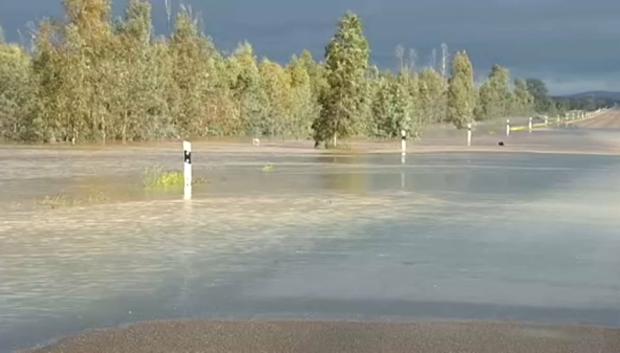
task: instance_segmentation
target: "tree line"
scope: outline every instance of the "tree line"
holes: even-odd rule
[[[5,43],[0,34],[0,139],[39,142],[125,142],[212,136],[278,136],[304,139],[313,138],[318,144],[337,145],[338,139],[352,136],[395,137],[403,130],[419,135],[425,125],[436,123],[451,123],[460,128],[473,121],[507,116],[554,112],[557,108],[540,80],[512,80],[509,69],[495,65],[487,79],[479,88],[475,83],[473,66],[466,52],[458,52],[451,59],[451,70],[439,69],[431,67],[419,70],[399,54],[400,68],[395,72],[380,70],[370,62],[371,53],[361,19],[353,13],[347,13],[340,21],[320,63],[306,50],[285,65],[265,59],[259,61],[250,43],[243,43],[231,54],[225,56],[200,29],[199,22],[186,7],[179,9],[171,35],[156,37],[153,32],[150,1],[146,0],[130,0],[122,20],[112,20],[110,0],[64,0],[65,20],[42,20],[33,36],[32,48]]]

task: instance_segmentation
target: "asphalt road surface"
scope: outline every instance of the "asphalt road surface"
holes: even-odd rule
[[[222,322],[187,321],[183,322],[166,322],[141,324],[125,329],[98,331],[78,337],[66,339],[53,346],[34,351],[33,353],[79,353],[83,352],[150,353],[190,352],[195,353],[252,353],[259,352],[282,353],[288,352],[309,353],[327,353],[331,352],[346,353],[403,353],[407,352],[434,353],[591,353],[620,353],[620,331],[600,328],[530,326],[507,323],[417,323],[409,324],[387,323],[323,322]]]
[[[575,127],[590,129],[620,129],[620,109],[612,109],[594,117],[586,120],[574,123]]]

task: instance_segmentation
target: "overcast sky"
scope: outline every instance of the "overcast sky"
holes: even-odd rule
[[[432,48],[446,42],[452,51],[466,49],[471,56],[479,77],[485,75],[494,62],[510,68],[516,76],[543,78],[555,94],[594,90],[620,90],[620,0],[315,0],[185,0],[204,20],[204,29],[223,50],[232,50],[239,41],[249,40],[259,54],[285,63],[292,54],[308,48],[318,57],[323,56],[323,48],[333,33],[338,18],[348,9],[362,15],[373,52],[373,61],[383,68],[395,68],[394,49],[398,44],[418,50],[419,66],[429,65]],[[18,29],[26,30],[28,21],[35,22],[43,17],[62,17],[61,0],[0,0],[0,23],[10,41],[19,41]],[[164,33],[167,29],[163,0],[153,0],[157,33]],[[120,16],[127,0],[114,0],[115,15]]]

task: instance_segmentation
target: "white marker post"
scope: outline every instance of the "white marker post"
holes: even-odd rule
[[[473,124],[469,123],[467,125],[467,146],[470,147],[471,147],[472,143],[472,125]]]
[[[510,119],[507,119],[506,124],[506,135],[507,137],[510,136],[511,128],[510,123]]]
[[[533,118],[531,117],[529,117],[529,121],[528,125],[529,133],[532,133],[533,131]]]
[[[407,141],[407,133],[405,130],[401,130],[401,163],[402,165],[406,164]]]
[[[549,124],[549,117],[547,116],[545,116],[545,123],[544,121],[545,126],[548,126]]]
[[[192,200],[192,146],[190,142],[184,140],[183,144],[184,156],[184,200]]]

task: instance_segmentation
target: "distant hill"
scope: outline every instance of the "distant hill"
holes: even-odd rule
[[[610,107],[620,105],[620,92],[604,91],[590,91],[568,95],[552,97],[560,107],[561,107],[565,110],[595,110],[599,108]]]
[[[620,102],[620,92],[606,91],[590,91],[586,92],[560,96],[556,98],[580,99],[591,99],[598,100],[615,101]]]

